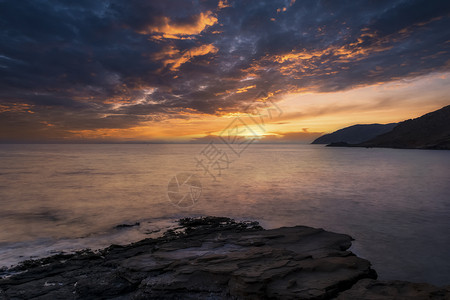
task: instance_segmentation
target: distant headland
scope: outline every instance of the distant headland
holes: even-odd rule
[[[355,125],[341,129],[332,133],[324,135],[316,139],[312,144],[327,144],[327,146],[344,147],[375,147],[390,148],[413,149],[427,149],[450,150],[450,104],[440,109],[417,118],[406,120],[400,123]]]

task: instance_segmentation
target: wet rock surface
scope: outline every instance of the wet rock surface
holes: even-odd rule
[[[10,276],[0,280],[0,299],[335,299],[424,299],[424,295],[436,297],[431,299],[449,299],[450,292],[446,289],[403,282],[380,282],[375,280],[376,274],[368,261],[357,257],[347,249],[352,245],[350,236],[302,226],[265,230],[255,222],[236,222],[228,218],[207,217],[180,220],[180,229],[167,231],[163,237],[156,239],[148,239],[126,246],[112,246],[97,252],[87,250],[71,255],[58,255],[35,261],[26,261],[22,265],[6,271]]]
[[[370,300],[383,299],[421,299],[425,300],[432,299],[450,299],[450,287],[437,287],[423,283],[414,283],[402,281],[380,281],[369,279],[364,279],[355,284],[352,288],[341,293],[337,298],[337,300],[366,299]]]

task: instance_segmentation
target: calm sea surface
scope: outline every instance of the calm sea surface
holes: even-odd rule
[[[450,151],[404,150],[352,148],[329,148],[318,145],[250,145],[239,157],[229,149],[222,148],[228,155],[228,165],[225,158],[209,168],[215,176],[221,168],[222,175],[215,181],[196,164],[196,158],[207,162],[206,157],[201,154],[207,145],[157,145],[0,145],[0,265],[9,266],[21,260],[48,255],[60,251],[105,247],[113,243],[127,243],[147,237],[174,225],[173,220],[186,216],[212,215],[257,220],[267,229],[282,226],[306,225],[349,234],[355,239],[351,250],[372,262],[381,279],[396,279],[445,285],[450,284]],[[178,173],[194,174],[201,182],[202,188],[200,197],[192,208],[182,209],[171,203],[167,192],[169,180]],[[117,229],[116,225],[140,222],[140,226]]]

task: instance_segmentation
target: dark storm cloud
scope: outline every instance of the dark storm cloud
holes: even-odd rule
[[[186,113],[219,114],[242,110],[263,90],[275,100],[283,94],[295,91],[337,91],[359,86],[425,74],[436,71],[447,71],[449,67],[450,29],[450,1],[403,0],[383,1],[293,1],[289,0],[267,1],[219,1],[156,1],[120,0],[74,1],[31,0],[27,1],[0,0],[0,125],[11,129],[18,128],[25,132],[28,125],[38,124],[62,131],[104,128],[125,128],[135,126],[145,121],[177,116],[184,118]]]

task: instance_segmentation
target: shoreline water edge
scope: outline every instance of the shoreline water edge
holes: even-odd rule
[[[85,250],[72,254],[60,254],[36,260],[27,260],[16,266],[3,270],[0,282],[0,299],[175,299],[450,299],[450,287],[437,287],[429,284],[400,281],[378,281],[376,271],[372,269],[369,261],[358,257],[348,250],[353,239],[347,235],[304,226],[286,227],[268,230],[263,229],[258,222],[250,221],[238,222],[225,217],[180,218],[178,227],[168,230],[160,238],[150,238],[124,246],[114,245],[98,251]]]

